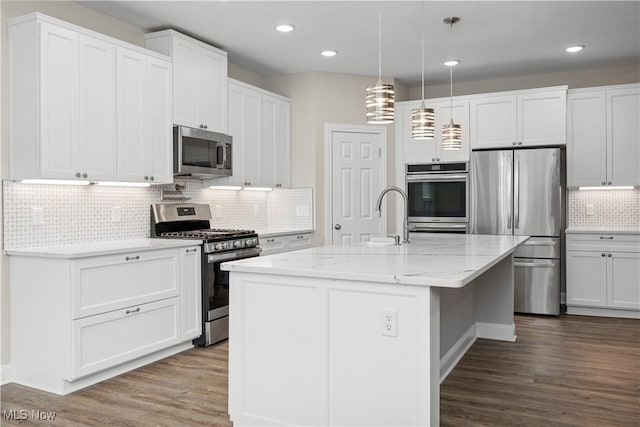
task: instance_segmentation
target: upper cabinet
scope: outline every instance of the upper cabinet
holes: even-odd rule
[[[471,149],[557,145],[566,145],[566,87],[550,88],[490,94],[474,97],[470,101]]]
[[[173,122],[187,127],[200,128],[223,133],[227,133],[227,53],[214,47],[172,30],[166,30],[145,35],[145,46],[173,58],[173,95],[174,99]]]
[[[568,113],[567,180],[568,187],[593,186],[640,185],[640,169],[637,162],[640,157],[640,133],[639,129],[640,105],[640,84],[613,86],[570,90],[568,96]]]
[[[277,188],[290,186],[290,101],[284,97],[229,78],[228,87],[229,133],[232,137],[233,157],[232,176],[225,178],[217,178],[210,181],[214,185],[230,185],[248,187],[273,187]]]
[[[435,119],[434,138],[429,140],[417,140],[412,138],[411,129],[411,111],[420,108],[422,101],[412,101],[398,105],[396,109],[396,141],[402,141],[403,157],[403,164],[410,163],[464,162],[469,160],[469,100],[456,98],[452,102],[448,99],[441,98],[436,100],[425,100],[425,107],[434,109]],[[450,122],[452,116],[455,123],[462,126],[462,148],[457,150],[442,150],[442,127]]]
[[[117,151],[144,142],[149,146],[143,160],[148,161],[160,151],[168,156],[165,162],[160,162],[155,174],[160,177],[159,182],[172,182],[171,157],[171,116],[156,113],[162,108],[171,108],[171,63],[167,57],[143,49],[38,13],[34,13],[10,20],[8,25],[9,45],[10,179],[52,179],[98,181],[144,181],[142,173],[138,178],[121,175],[120,170],[129,156]],[[131,63],[123,64],[122,60],[129,52],[141,64],[154,63],[162,68],[166,78],[159,80],[149,72],[143,72]],[[136,126],[146,129],[144,134],[129,132]],[[127,136],[122,144],[118,143],[122,136]],[[136,114],[130,114],[137,108]]]

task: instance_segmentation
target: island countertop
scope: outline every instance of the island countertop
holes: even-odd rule
[[[483,235],[467,234],[429,234],[428,237],[415,238],[409,245],[379,245],[367,242],[351,245],[331,245],[284,253],[246,259],[224,263],[221,268],[228,271],[349,280],[359,281],[456,288],[464,286],[509,255],[521,244],[527,240],[528,236]]]

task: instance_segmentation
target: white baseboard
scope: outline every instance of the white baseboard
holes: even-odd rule
[[[567,306],[567,314],[572,315],[597,316],[598,317],[608,317],[623,318],[640,319],[640,311],[632,310],[619,309],[601,308],[585,307],[573,306]]]
[[[13,365],[11,364],[7,364],[3,365],[0,365],[0,386],[14,382],[15,374],[15,370]]]
[[[515,322],[510,325],[490,323],[476,322],[476,334],[477,338],[514,342],[516,341]]]
[[[440,360],[440,385],[444,381],[449,374],[458,363],[464,355],[477,339],[476,328],[475,324],[468,329],[452,347]]]

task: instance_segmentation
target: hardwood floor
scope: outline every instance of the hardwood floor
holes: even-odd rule
[[[636,320],[570,316],[555,318],[516,315],[518,341],[514,343],[478,340],[441,386],[441,426],[640,426],[640,321]],[[206,349],[197,348],[63,397],[12,384],[0,388],[1,425],[94,426],[231,426],[227,413],[227,358],[228,346],[226,342]],[[57,413],[53,421],[39,421],[30,418],[32,410]],[[7,411],[27,410],[28,416],[24,421],[6,420]]]

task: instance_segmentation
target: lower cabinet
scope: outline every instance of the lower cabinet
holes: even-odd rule
[[[275,236],[260,237],[260,248],[262,249],[261,256],[309,248],[312,246],[313,232],[298,232],[300,233],[282,234]]]
[[[567,310],[569,314],[580,314],[619,317],[640,317],[640,235],[608,234],[567,234]]]
[[[201,334],[201,250],[199,246],[193,247],[155,249],[70,259],[21,256],[11,256],[12,358],[17,383],[59,394],[65,394],[185,349],[191,346],[191,340]]]

